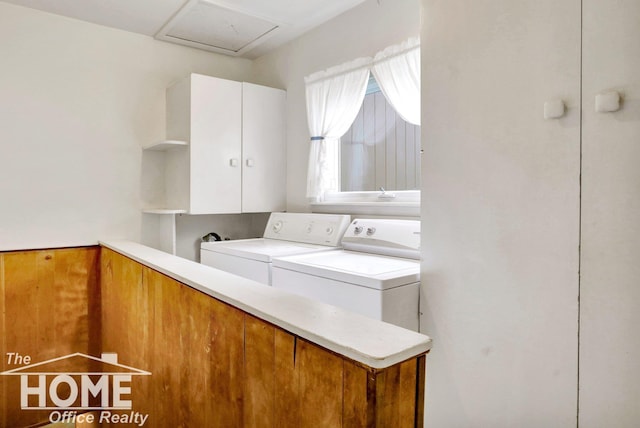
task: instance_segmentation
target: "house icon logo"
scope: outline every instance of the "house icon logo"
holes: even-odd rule
[[[41,362],[27,365],[0,373],[3,376],[18,376],[20,380],[20,404],[22,410],[52,410],[50,420],[62,422],[64,417],[76,417],[76,413],[98,410],[102,412],[99,418],[107,420],[115,414],[111,410],[125,411],[132,409],[131,395],[132,391],[131,383],[133,376],[150,376],[150,372],[118,363],[118,353],[102,353],[100,358],[80,353],[75,353]]]

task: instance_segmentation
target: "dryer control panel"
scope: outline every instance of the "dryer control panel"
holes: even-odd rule
[[[274,213],[271,214],[264,233],[264,238],[283,240],[311,244],[334,246],[338,247],[351,219],[349,215],[320,214],[306,213]]]
[[[361,252],[416,259],[420,259],[420,220],[368,219],[355,219],[348,227],[342,239],[342,245],[344,249]]]

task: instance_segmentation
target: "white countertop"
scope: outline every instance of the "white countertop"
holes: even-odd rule
[[[373,368],[385,368],[428,351],[431,346],[431,339],[427,336],[386,323],[365,317],[333,306],[318,302],[280,290],[166,253],[131,241],[101,241],[100,244],[139,262],[174,279],[259,318],[269,322],[293,334],[323,347]]]

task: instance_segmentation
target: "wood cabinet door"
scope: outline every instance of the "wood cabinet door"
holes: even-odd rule
[[[243,146],[242,203],[242,212],[268,212],[285,210],[286,202],[286,155],[285,132],[285,109],[286,93],[282,90],[246,83],[242,85],[243,119],[242,124]]]

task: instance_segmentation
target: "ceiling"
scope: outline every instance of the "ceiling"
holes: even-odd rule
[[[361,3],[366,0],[0,0],[5,2],[40,10],[89,22],[149,36],[162,40],[229,55],[253,59],[260,56]]]

